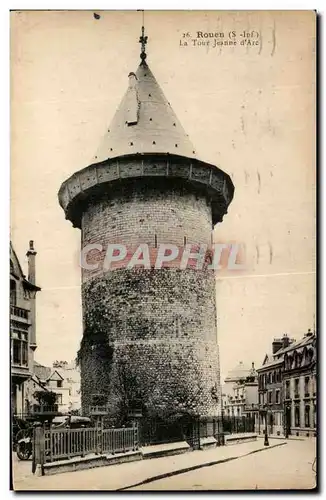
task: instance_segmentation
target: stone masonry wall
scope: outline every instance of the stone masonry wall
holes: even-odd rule
[[[131,188],[118,193],[113,197],[109,198],[105,196],[93,201],[84,213],[82,220],[82,247],[94,243],[103,245],[103,251],[99,261],[103,262],[108,243],[118,243],[134,248],[143,242],[151,247],[159,243],[172,244],[183,247],[185,242],[189,244],[211,244],[212,222],[211,209],[205,198],[182,189],[149,188],[146,183],[138,181],[136,189]],[[83,282],[96,275],[102,275],[102,269],[97,270],[83,270],[82,276]]]
[[[215,282],[214,272],[206,270],[166,268],[162,269],[117,269],[109,272],[100,268],[94,272],[83,272],[82,298],[83,302],[84,335],[81,349],[82,401],[84,411],[92,403],[94,394],[103,394],[110,406],[112,415],[120,416],[130,408],[141,405],[145,413],[151,415],[184,412],[203,415],[217,415],[220,402],[220,386],[216,323]],[[94,201],[84,213],[82,223],[82,245],[99,242],[103,245],[114,242],[137,245],[141,243],[154,244],[154,234],[158,243],[172,243],[183,246],[185,237],[188,244],[210,244],[212,224],[210,208],[205,198],[183,190],[143,189],[137,188],[116,197]]]

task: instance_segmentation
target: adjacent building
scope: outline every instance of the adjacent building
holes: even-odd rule
[[[272,353],[265,356],[262,366],[258,370],[259,411],[256,418],[256,430],[260,433],[264,432],[267,417],[267,432],[272,435],[302,435],[309,436],[315,434],[316,426],[316,335],[309,331],[299,342],[289,338],[286,334],[282,338],[274,339],[272,346]]]
[[[67,401],[68,407],[68,411],[81,411],[81,392],[80,383],[81,385],[80,371],[75,362],[73,361],[69,363],[65,361],[55,361],[53,364],[53,368],[62,378],[63,382],[63,386],[67,391],[64,400]]]
[[[36,293],[41,290],[36,284],[36,273],[35,264],[36,250],[35,252],[33,241],[30,241],[27,253],[28,261],[28,276],[27,279],[11,242],[10,245],[10,332],[11,354],[11,390],[12,410],[13,414],[24,414],[26,401],[26,382],[31,378],[33,373],[34,353],[37,347],[36,338]]]
[[[56,402],[55,406],[57,411],[61,413],[67,413],[73,411],[79,411],[81,407],[80,384],[80,373],[73,363],[68,364],[66,361],[54,362],[52,367],[48,367],[35,362],[34,365],[34,370],[35,376],[44,389],[56,393]]]
[[[239,416],[237,417],[247,416],[254,417],[256,411],[258,406],[258,386],[257,373],[253,362],[251,367],[247,366],[241,361],[233,370],[229,372],[225,380],[223,388],[222,398],[224,415],[227,416]]]
[[[316,436],[316,430],[316,334],[310,331],[306,334],[302,339],[283,350],[284,362],[283,382],[284,398],[284,429],[286,435],[307,436]]]
[[[259,433],[263,433],[265,428],[265,420],[266,416],[264,412],[267,409],[267,423],[268,433],[279,435],[283,434],[283,410],[283,372],[284,358],[283,351],[295,341],[285,334],[282,338],[275,338],[272,344],[272,353],[266,354],[262,365],[258,370],[259,412],[257,412],[257,417],[256,428]]]

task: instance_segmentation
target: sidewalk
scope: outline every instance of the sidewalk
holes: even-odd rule
[[[217,463],[232,460],[264,450],[266,454],[269,450],[287,443],[283,441],[270,439],[270,446],[266,448],[261,440],[229,446],[219,447],[204,451],[195,451],[180,455],[173,456],[116,465],[81,471],[63,473],[59,475],[38,477],[26,473],[26,461],[23,466],[21,462],[14,460],[13,469],[14,490],[18,491],[37,490],[47,491],[52,490],[73,490],[77,491],[88,490],[122,490],[152,481],[154,479],[169,477],[199,468],[208,467]],[[25,472],[22,474],[22,466]]]

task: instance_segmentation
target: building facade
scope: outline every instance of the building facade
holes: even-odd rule
[[[317,358],[316,343],[316,336],[313,332],[309,331],[304,337],[284,351],[284,371],[283,380],[284,402],[284,426],[286,435],[307,436],[316,436],[317,393],[316,384],[316,362]]]
[[[54,362],[52,367],[48,367],[35,362],[34,363],[34,376],[45,390],[53,392],[56,394],[56,400],[55,407],[56,411],[65,414],[74,411],[79,411],[81,408],[80,381],[80,373],[73,363],[69,364],[65,361]]]
[[[315,334],[309,332],[298,342],[285,335],[280,339],[275,339],[272,344],[272,354],[266,355],[262,366],[258,369],[259,399],[259,411],[257,415],[256,430],[260,433],[265,432],[265,421],[267,417],[267,432],[272,435],[303,435],[307,436],[314,435],[316,430],[316,343]]]
[[[254,418],[257,410],[258,402],[258,383],[257,374],[253,362],[251,368],[249,368],[241,362],[227,375],[223,387],[223,393],[222,398],[224,415],[231,417],[241,417],[246,416]]]
[[[218,357],[215,277],[207,258],[200,272],[192,266],[182,269],[179,254],[174,260],[166,258],[163,266],[157,266],[157,257],[164,244],[190,253],[203,246],[211,245],[213,227],[222,220],[232,199],[234,188],[230,177],[215,166],[201,161],[147,64],[145,49],[146,37],[142,36],[141,62],[136,73],[129,73],[129,87],[90,166],[76,173],[60,187],[59,200],[67,218],[81,231],[83,255],[87,255],[87,265],[82,266],[82,298],[84,331],[79,356],[81,371],[82,405],[85,413],[92,404],[107,403],[109,414],[117,418],[136,407],[141,407],[144,416],[164,418],[172,414],[217,415],[222,407]],[[107,243],[127,247],[125,259],[114,259],[113,267],[108,266]],[[150,265],[130,266],[130,256],[139,251],[139,258],[146,249]]]
[[[24,274],[18,258],[14,250],[12,243],[10,243],[10,330],[11,352],[11,392],[12,410],[13,414],[20,414],[24,413],[26,400],[26,383],[33,374],[34,353],[37,347],[36,340],[36,295],[40,288],[36,285],[35,278],[35,262],[36,252],[34,248],[33,241],[30,241],[29,248],[27,252],[28,262],[28,279]]]
[[[59,373],[62,378],[64,387],[67,389],[67,397],[68,411],[79,412],[81,411],[81,385],[80,370],[73,361],[69,363],[65,361],[55,361],[53,364],[53,368]]]

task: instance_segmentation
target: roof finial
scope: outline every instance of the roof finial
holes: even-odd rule
[[[145,51],[145,48],[147,43],[148,37],[146,36],[144,36],[144,10],[143,13],[143,20],[142,31],[142,35],[139,39],[139,43],[141,43],[141,52],[140,57],[143,65],[145,62],[147,55]]]

